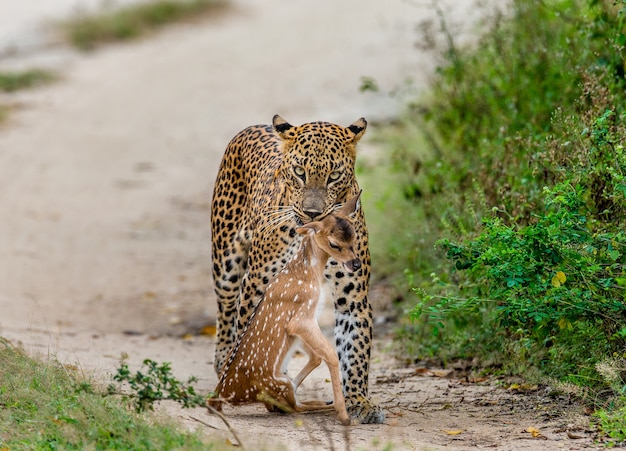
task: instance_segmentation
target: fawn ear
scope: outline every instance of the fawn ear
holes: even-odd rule
[[[312,235],[319,232],[320,228],[320,226],[319,222],[312,222],[304,225],[296,229],[296,232],[301,235]]]
[[[274,129],[283,140],[289,141],[295,137],[295,127],[289,123],[284,119],[280,116],[276,114],[273,118],[272,124]]]
[[[358,194],[352,198],[347,201],[341,209],[340,212],[346,216],[350,216],[354,214],[360,207],[360,196],[363,190],[360,190]]]

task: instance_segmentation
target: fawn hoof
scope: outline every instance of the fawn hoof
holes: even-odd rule
[[[368,398],[362,397],[356,398],[346,398],[346,403],[348,414],[352,420],[352,424],[379,424],[383,423],[385,419],[385,415],[382,409]]]
[[[222,402],[218,400],[214,399],[207,399],[206,404],[209,409],[209,410],[213,409],[219,412],[222,412]]]
[[[349,416],[346,413],[345,417],[344,415],[338,415],[338,419],[343,426],[348,426],[357,424],[358,423],[353,423]]]

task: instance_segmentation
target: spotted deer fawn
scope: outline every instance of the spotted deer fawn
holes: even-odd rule
[[[350,424],[342,389],[336,350],[323,335],[317,321],[318,302],[323,295],[324,271],[329,257],[333,258],[350,272],[355,272],[362,266],[353,249],[354,229],[348,217],[356,211],[359,199],[359,194],[351,199],[339,210],[319,221],[308,223],[296,229],[297,233],[303,236],[300,249],[268,286],[265,293],[229,355],[220,376],[215,392],[218,397],[209,399],[209,405],[220,411],[223,402],[237,404],[263,402],[270,411],[277,409],[300,412],[335,408],[339,421],[344,425]],[[297,401],[295,392],[304,379],[323,361],[327,364],[331,378],[334,402],[330,405],[323,401]],[[309,357],[309,361],[292,381],[286,374],[286,368],[291,349],[299,341]]]

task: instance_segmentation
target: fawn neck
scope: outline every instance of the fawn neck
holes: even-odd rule
[[[317,281],[322,281],[325,268],[329,257],[328,253],[323,250],[317,245],[313,236],[308,235],[303,237],[301,247],[292,260],[290,264],[291,268],[290,269],[298,274],[305,274],[313,273],[308,277],[310,277]]]

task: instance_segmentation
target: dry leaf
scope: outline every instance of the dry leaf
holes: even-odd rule
[[[206,325],[200,330],[200,334],[202,335],[215,336],[216,334],[216,325]]]
[[[427,373],[435,377],[447,377],[450,373],[451,375],[452,370],[431,370]]]
[[[528,391],[534,391],[538,390],[538,385],[534,384],[522,384],[520,387],[520,389]]]
[[[568,438],[573,439],[582,439],[586,437],[584,435],[574,434],[573,432],[567,431],[567,434]]]
[[[478,383],[487,381],[489,379],[486,377],[477,377],[475,378],[470,378],[468,381],[468,382],[473,383]]]
[[[508,390],[513,391],[535,391],[538,389],[538,385],[525,384],[521,384],[513,383],[515,384],[511,384],[508,388]]]
[[[538,429],[534,427],[528,427],[526,430],[526,432],[530,432],[533,437],[538,437],[542,435],[539,429]]]
[[[458,435],[465,431],[463,430],[444,430],[445,433],[449,435]]]

